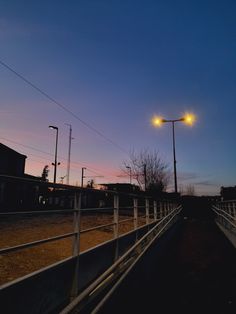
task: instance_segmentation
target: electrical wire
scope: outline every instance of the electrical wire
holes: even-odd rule
[[[2,140],[10,142],[14,144],[19,145],[28,149],[30,149],[41,153],[46,154],[50,156],[54,156],[54,154],[47,152],[37,148],[33,147],[29,145],[23,144],[13,140],[5,138],[6,137],[0,137]],[[74,164],[78,164],[77,170],[79,167],[80,166],[86,166],[86,169],[91,172],[95,174],[100,176],[102,174],[96,171],[100,171],[99,170],[87,165],[86,163],[79,162],[71,160],[72,168],[76,169],[76,165],[74,168],[73,165]],[[59,156],[58,155],[59,159],[67,161],[67,160],[65,157]],[[102,170],[102,172],[104,172],[110,175],[110,173],[106,171]],[[46,160],[50,161],[47,157],[47,159],[45,158]],[[42,159],[42,156],[38,156],[36,157],[41,157]],[[30,153],[29,155],[34,155]],[[113,175],[110,176],[113,177]]]
[[[129,153],[123,148],[105,135],[100,131],[92,126],[87,122],[80,118],[80,117],[58,101],[45,92],[44,91],[29,80],[15,70],[10,66],[1,60],[0,59],[0,64],[26,83],[45,97],[52,102],[71,115],[89,129],[94,132],[100,136],[108,142],[124,153],[129,155]]]

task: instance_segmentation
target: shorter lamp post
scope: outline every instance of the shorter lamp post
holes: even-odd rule
[[[132,171],[130,166],[126,166],[127,170],[128,168],[129,170],[130,184],[132,184]]]
[[[56,137],[55,152],[55,159],[54,163],[51,164],[54,166],[54,179],[53,181],[55,185],[56,181],[57,167],[57,165],[61,164],[57,162],[57,155],[58,139],[58,127],[50,125],[49,128],[55,130],[56,130]]]
[[[188,113],[187,113],[181,118],[172,120],[168,120],[161,117],[155,116],[152,119],[152,124],[156,127],[161,127],[163,123],[171,123],[172,125],[172,136],[173,150],[173,154],[174,172],[174,181],[175,193],[177,193],[178,192],[177,181],[176,157],[175,146],[175,123],[178,122],[183,122],[189,125],[193,125],[196,119],[195,115]]]
[[[73,138],[72,135],[72,128],[71,124],[68,124],[66,123],[64,124],[69,126],[69,145],[68,154],[67,169],[66,182],[68,186],[69,184],[70,168],[71,150],[71,142]]]
[[[81,187],[83,187],[83,179],[85,178],[84,174],[84,170],[86,170],[86,167],[82,167],[81,181]]]

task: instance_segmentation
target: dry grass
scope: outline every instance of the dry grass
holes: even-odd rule
[[[71,256],[73,238],[67,238],[36,246],[0,256],[0,285],[21,277],[34,271]],[[0,244],[0,248],[9,247],[54,236],[66,233],[73,232],[73,215],[62,215],[54,214],[49,216],[28,217],[15,220],[9,219],[0,222],[1,233]],[[80,244],[81,251],[84,251],[105,241],[112,239],[113,235],[113,226],[88,232],[82,234]],[[81,217],[81,231],[96,226],[112,223],[113,219],[112,215],[104,214],[95,214]],[[119,225],[119,234],[125,233],[133,229],[133,221],[129,221]],[[144,219],[139,219],[139,225],[144,224]],[[122,216],[120,220],[129,218],[126,216]]]

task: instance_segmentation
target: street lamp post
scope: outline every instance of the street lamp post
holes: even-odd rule
[[[69,185],[70,168],[71,150],[71,142],[73,138],[72,135],[72,126],[69,124],[66,123],[64,124],[69,126],[69,141],[68,156],[67,169],[67,173],[66,177],[67,181],[67,185]]]
[[[81,187],[83,187],[83,179],[85,178],[84,174],[84,170],[86,170],[86,167],[82,167],[82,171],[81,180]]]
[[[55,159],[54,163],[51,164],[54,165],[54,185],[56,182],[57,166],[57,165],[61,164],[57,162],[57,154],[58,138],[58,127],[54,126],[51,126],[50,124],[49,128],[52,129],[56,130],[56,137],[55,152]]]
[[[172,135],[173,151],[173,155],[174,173],[174,183],[175,193],[179,192],[178,191],[177,180],[176,158],[175,141],[175,123],[178,122],[184,122],[189,125],[193,125],[196,119],[196,117],[192,114],[186,113],[182,118],[171,120],[164,119],[161,117],[154,116],[152,120],[152,124],[157,127],[159,127],[163,124],[161,123],[171,123],[172,125]]]
[[[180,119],[173,120],[169,120],[163,119],[162,122],[164,123],[168,123],[169,121],[172,125],[172,135],[173,151],[173,155],[174,171],[174,181],[175,193],[177,193],[178,192],[177,179],[176,159],[175,141],[175,123],[178,122],[184,121],[184,118],[180,118]]]
[[[129,170],[130,184],[132,184],[132,171],[130,166],[126,166],[127,170],[128,168]]]

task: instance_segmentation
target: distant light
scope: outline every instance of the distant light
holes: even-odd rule
[[[163,123],[164,122],[162,117],[158,116],[154,116],[151,121],[153,126],[156,127],[161,127]]]
[[[191,126],[195,123],[196,119],[196,116],[194,114],[190,113],[186,113],[183,118],[183,120],[186,124]]]

